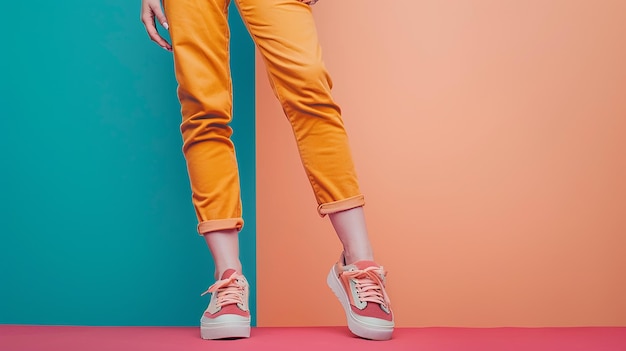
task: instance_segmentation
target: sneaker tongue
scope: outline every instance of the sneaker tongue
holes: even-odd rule
[[[357,269],[361,270],[365,269],[369,267],[378,267],[380,266],[373,261],[363,260],[362,261],[358,261],[352,264],[357,267]]]
[[[230,278],[235,272],[236,274],[236,270],[232,269],[227,269],[222,275],[221,280],[224,280]]]

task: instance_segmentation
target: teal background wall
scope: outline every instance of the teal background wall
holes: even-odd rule
[[[213,264],[203,239],[195,233],[196,219],[190,200],[190,193],[179,133],[180,118],[171,55],[149,41],[139,20],[140,0],[81,1],[75,0],[51,1],[35,0],[27,2],[15,1],[3,3],[2,83],[0,87],[0,198],[0,324],[118,325],[196,325],[209,298],[199,296],[213,281]],[[242,233],[242,256],[247,278],[255,285],[254,47],[234,8],[232,12],[232,61],[235,92],[235,140],[239,157],[246,225]],[[254,290],[251,308],[256,311]]]

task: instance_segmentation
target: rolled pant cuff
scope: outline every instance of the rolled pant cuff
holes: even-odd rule
[[[351,209],[364,206],[365,203],[363,195],[358,195],[349,198],[332,202],[321,204],[318,208],[318,212],[322,217],[326,215]]]
[[[199,235],[203,235],[211,232],[223,230],[227,230],[236,229],[238,232],[243,226],[243,218],[231,218],[229,219],[224,219],[204,221],[198,224],[197,228]]]

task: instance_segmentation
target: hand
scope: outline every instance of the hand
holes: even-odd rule
[[[155,22],[155,17],[163,27],[167,30],[169,27],[165,16],[161,8],[161,4],[160,0],[142,0],[141,11],[141,19],[151,40],[153,41],[167,51],[172,51],[171,45],[158,33]]]

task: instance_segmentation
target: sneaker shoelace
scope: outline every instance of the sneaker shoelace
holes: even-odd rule
[[[239,278],[240,276],[236,274],[232,274],[229,278],[217,281],[208,288],[209,289],[200,295],[203,296],[208,293],[217,293],[216,300],[216,305],[220,307],[231,304],[243,304],[244,294],[244,284],[240,283]]]
[[[384,283],[381,277],[384,274],[381,268],[377,267],[369,267],[362,270],[351,270],[343,272],[346,277],[355,281],[355,285],[358,297],[361,302],[372,302],[386,307],[390,306],[390,300],[384,288],[383,289]]]

